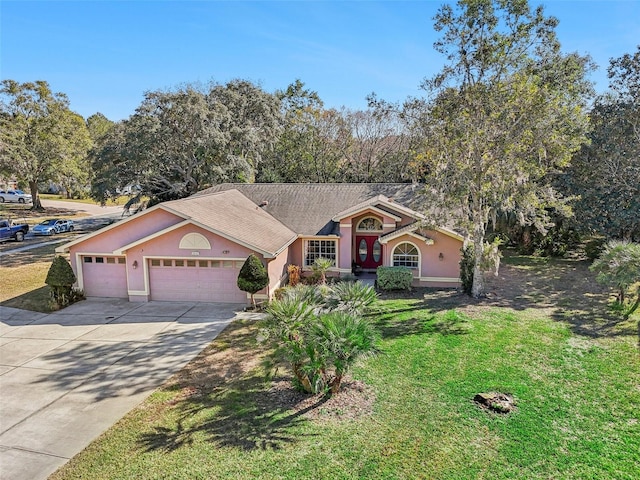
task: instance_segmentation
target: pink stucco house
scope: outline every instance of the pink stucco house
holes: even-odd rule
[[[404,265],[413,271],[415,286],[454,287],[459,285],[459,264],[463,237],[446,228],[427,228],[422,225],[423,216],[417,207],[418,187],[405,184],[221,184],[181,200],[165,202],[57,248],[56,252],[69,254],[79,287],[89,296],[126,298],[136,302],[152,300],[247,303],[247,294],[237,288],[236,281],[240,268],[249,254],[253,253],[263,260],[269,272],[270,285],[259,295],[269,299],[275,290],[286,282],[286,265],[295,264],[308,271],[316,258],[325,257],[334,260],[333,275],[348,275],[355,269],[373,273],[378,266]]]

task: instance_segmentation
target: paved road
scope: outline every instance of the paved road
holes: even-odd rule
[[[93,204],[89,204],[78,202],[60,201],[44,199],[41,202],[44,208],[48,208],[65,209],[80,213],[86,213],[90,216],[115,215],[116,214],[121,215],[123,211],[123,206],[101,206]]]
[[[89,299],[52,314],[36,313],[0,306],[0,479],[35,480],[45,479],[119,419],[193,358],[207,345],[236,317],[255,318],[257,314],[237,313],[243,306],[223,304],[164,302],[134,303],[117,299]]]

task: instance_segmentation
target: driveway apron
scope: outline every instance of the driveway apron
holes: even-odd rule
[[[133,303],[117,299],[89,299],[52,314],[43,314],[4,307],[0,307],[0,479],[23,480],[45,479],[119,419],[192,359],[205,347],[235,318],[250,316],[241,312],[242,305],[166,302]]]

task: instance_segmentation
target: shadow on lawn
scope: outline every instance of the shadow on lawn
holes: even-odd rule
[[[297,442],[306,436],[294,428],[306,422],[304,414],[321,406],[327,400],[319,397],[317,401],[303,403],[309,397],[292,389],[284,390],[270,388],[277,379],[267,379],[260,367],[268,353],[266,346],[257,343],[256,338],[259,326],[249,321],[236,321],[228,326],[213,343],[172,379],[166,389],[177,393],[161,407],[173,410],[162,414],[163,418],[177,418],[172,424],[156,427],[153,431],[142,434],[139,440],[140,445],[147,450],[172,451],[192,443],[197,439],[213,443],[220,447],[232,447],[244,450],[277,450],[284,444]]]
[[[269,391],[264,377],[254,376],[237,380],[209,391],[201,391],[179,401],[176,406],[178,419],[173,427],[157,427],[151,432],[142,434],[139,443],[148,451],[159,450],[168,452],[192,444],[196,438],[223,447],[234,447],[245,451],[256,450],[279,450],[284,444],[298,442],[307,435],[291,430],[306,421],[303,417],[305,413],[321,406],[324,400],[319,401],[300,410],[292,409],[295,405],[283,402]]]
[[[494,307],[510,308],[519,311],[530,309],[542,311],[557,321],[567,322],[575,334],[594,338],[622,336],[640,334],[640,326],[630,322],[623,322],[620,316],[608,310],[610,291],[596,283],[594,274],[588,270],[590,262],[582,260],[537,258],[517,255],[507,252],[498,277],[488,274],[486,280],[488,296],[482,299],[475,299],[455,290],[414,289],[409,295],[416,300],[410,307],[382,312],[380,327],[383,336],[391,337],[435,331],[447,334],[465,333],[465,329],[460,330],[430,323],[435,317],[435,313],[458,311],[477,317],[483,309]],[[382,294],[384,299],[407,298],[407,294],[392,294]],[[415,311],[415,315],[407,319],[407,312]]]
[[[469,332],[470,326],[468,317],[459,313],[454,309],[447,309],[446,313],[440,317],[436,316],[432,304],[427,299],[423,302],[418,302],[411,308],[391,309],[377,315],[376,327],[383,338],[392,338],[429,333],[438,333],[444,335],[463,335]],[[458,304],[454,304],[450,307],[460,306]]]

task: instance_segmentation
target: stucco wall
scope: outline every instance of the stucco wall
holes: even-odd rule
[[[289,263],[290,253],[290,249],[285,249],[282,253],[275,258],[270,260],[267,267],[270,282],[266,293],[270,298],[276,289],[283,286],[286,286],[286,281],[280,282],[286,274],[286,268]]]
[[[130,267],[135,261],[140,266],[145,266],[145,257],[184,258],[203,259],[244,260],[253,252],[249,249],[194,225],[187,225],[138,245],[126,251],[127,263]],[[195,232],[203,235],[210,243],[212,249],[179,249],[180,240],[187,234]],[[146,289],[145,280],[146,272],[145,268],[128,268],[129,280],[129,290],[141,291]],[[262,259],[261,255],[257,256]]]
[[[183,221],[182,218],[160,209],[159,209],[133,217],[129,220],[116,223],[113,227],[99,231],[100,233],[72,246],[69,250],[71,265],[78,278],[79,266],[77,263],[78,254],[108,254],[123,246],[136,241],[159,230],[169,227]]]
[[[392,257],[395,247],[401,243],[408,242],[416,246],[420,252],[420,270],[414,273],[415,285],[421,285],[439,287],[454,287],[459,285],[459,264],[461,256],[462,241],[440,232],[429,230],[423,233],[433,240],[433,245],[428,245],[420,238],[407,234],[389,241],[383,253],[387,265],[393,265]]]
[[[340,268],[345,269],[350,271],[356,250],[355,237],[359,235],[367,235],[367,232],[358,232],[357,227],[362,220],[368,217],[376,218],[381,221],[383,228],[382,232],[369,232],[373,235],[382,235],[393,231],[399,227],[410,223],[414,221],[410,216],[399,213],[394,214],[397,217],[401,217],[399,221],[387,214],[378,212],[371,209],[367,209],[351,216],[342,219],[340,223]],[[382,252],[383,264],[387,265],[385,259],[389,258],[385,252],[387,249],[387,245],[382,245]]]

